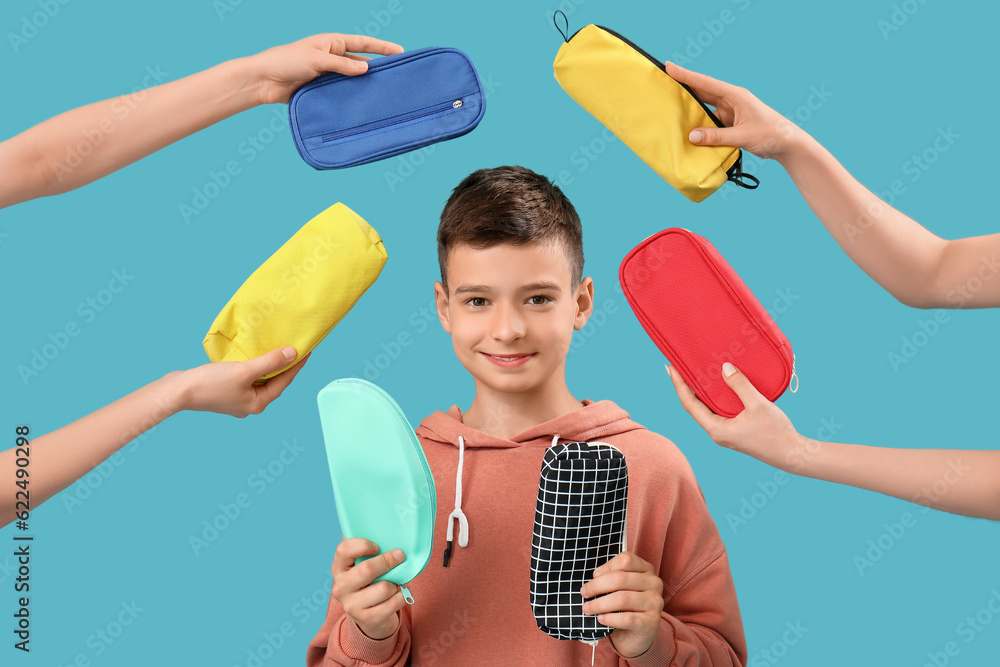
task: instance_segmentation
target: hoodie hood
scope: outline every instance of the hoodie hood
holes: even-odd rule
[[[519,434],[508,440],[484,433],[462,423],[462,412],[455,404],[446,412],[436,411],[422,421],[416,431],[418,436],[437,442],[460,447],[460,435],[466,448],[509,448],[530,444],[551,445],[555,436],[560,440],[581,441],[594,441],[606,436],[643,429],[641,425],[630,420],[628,413],[609,400],[595,401],[583,400],[584,407],[538,425]]]

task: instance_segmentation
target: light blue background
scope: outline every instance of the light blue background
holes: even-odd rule
[[[728,547],[752,657],[761,665],[790,622],[809,629],[794,645],[778,646],[779,665],[923,665],[952,640],[961,650],[949,665],[994,665],[1000,650],[1000,617],[970,637],[957,627],[1000,590],[998,524],[927,511],[902,501],[809,479],[792,478],[742,527],[728,521],[775,473],[761,463],[716,446],[680,407],[657,352],[616,290],[620,258],[643,238],[667,226],[684,226],[709,237],[769,309],[782,292],[795,298],[776,319],[795,347],[802,390],[778,401],[802,433],[815,437],[824,419],[841,425],[837,440],[892,446],[997,448],[996,357],[1000,310],[955,312],[913,359],[894,372],[886,358],[935,314],[902,306],[853,265],[812,214],[779,164],[748,158],[748,170],[763,182],[755,193],[728,186],[698,206],[676,193],[617,140],[590,161],[579,150],[601,136],[602,127],[558,88],[550,67],[561,40],[547,17],[557,4],[402,1],[400,14],[386,14],[388,1],[273,3],[245,0],[220,16],[210,0],[143,3],[69,1],[16,53],[7,36],[0,45],[4,99],[0,137],[9,137],[66,109],[131,91],[156,67],[171,79],[321,31],[369,31],[412,48],[436,45],[465,49],[492,90],[482,125],[469,136],[438,146],[391,191],[385,173],[407,174],[407,156],[344,171],[316,172],[300,161],[285,126],[251,162],[240,149],[286,107],[257,108],[218,124],[81,190],[0,212],[0,282],[3,286],[2,446],[13,446],[15,424],[29,423],[35,436],[58,428],[167,373],[206,362],[200,341],[214,317],[244,278],[313,215],[342,199],[383,234],[390,258],[380,279],[316,352],[292,386],[263,415],[242,420],[202,412],[177,415],[124,453],[110,475],[81,482],[33,512],[32,651],[29,658],[12,648],[13,580],[0,568],[0,663],[68,666],[80,653],[99,666],[150,664],[247,665],[248,656],[286,621],[295,632],[264,665],[301,665],[307,644],[322,622],[338,530],[315,404],[316,391],[334,378],[359,375],[403,331],[415,341],[376,378],[416,423],[434,409],[470,405],[473,387],[437,323],[423,320],[437,274],[434,234],[440,209],[453,186],[475,168],[517,163],[562,180],[585,224],[586,271],[615,311],[578,338],[569,362],[568,384],[577,397],[614,400],[645,426],[671,438],[689,458]],[[793,115],[866,185],[881,193],[897,178],[907,189],[895,204],[946,239],[996,232],[996,143],[989,130],[995,102],[997,4],[927,2],[885,39],[877,24],[893,14],[891,1],[618,3],[565,1],[572,31],[590,22],[611,26],[664,60],[702,40],[689,67],[747,87],[780,112]],[[82,332],[26,387],[16,369],[71,320]],[[242,491],[253,503],[197,557],[188,541]],[[178,212],[231,159],[243,170],[189,225]],[[853,560],[907,511],[918,521],[862,576]],[[76,309],[124,267],[135,280],[88,324]],[[961,137],[916,182],[905,164],[948,128]],[[37,0],[9,0],[0,9],[0,32],[18,31],[40,9]],[[91,638],[133,600],[143,611],[111,646]],[[286,440],[305,450],[262,490],[250,477],[277,458]],[[805,108],[814,87],[833,94],[816,109]],[[0,529],[0,555],[12,552],[13,528]],[[308,613],[300,600],[314,595],[320,609]],[[732,23],[712,24],[728,8]]]

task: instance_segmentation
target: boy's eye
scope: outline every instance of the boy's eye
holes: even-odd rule
[[[481,297],[474,297],[470,299],[469,298],[468,303],[475,307],[483,307],[486,303],[486,299]]]
[[[544,305],[552,300],[548,297],[543,295],[535,295],[530,298],[530,302],[534,305]]]

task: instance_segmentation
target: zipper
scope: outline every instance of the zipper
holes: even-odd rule
[[[464,102],[461,98],[442,103],[413,112],[380,121],[376,121],[347,130],[322,136],[323,143],[329,142],[355,135],[385,128],[449,110],[462,107]]]
[[[645,57],[659,69],[663,70],[663,63],[659,61],[650,54],[634,43],[630,40],[615,31],[603,26],[597,25],[597,27],[614,36],[626,44]],[[717,127],[724,127],[723,123],[718,119],[710,108],[691,90],[689,86],[681,82],[677,82],[692,96],[709,116]]]
[[[742,150],[736,161],[726,172],[727,180],[747,189],[755,189],[759,184],[759,180],[755,177],[742,171]],[[595,24],[596,27],[615,37],[646,58],[659,69],[663,70],[663,63],[630,40],[619,33],[607,27]],[[687,84],[677,81],[702,108],[717,127],[724,127],[723,123],[714,113],[693,91]],[[567,42],[572,40],[583,28],[574,32]],[[744,182],[744,178],[752,180],[754,185]]]
[[[792,358],[792,374],[791,378],[789,382],[789,391],[794,394],[798,391],[799,385],[799,380],[795,370],[795,356],[793,353]],[[794,383],[794,389],[792,387]]]

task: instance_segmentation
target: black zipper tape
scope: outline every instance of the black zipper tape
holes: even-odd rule
[[[737,159],[727,172],[727,180],[746,189],[756,189],[759,185],[759,179],[752,175],[742,171],[742,150],[738,148],[739,153]],[[599,25],[595,26],[615,37],[646,58],[659,69],[663,70],[663,63],[627,38],[612,29]],[[726,127],[709,107],[697,96],[687,84],[677,81],[702,108],[717,127]],[[583,28],[576,30],[565,42],[570,42]]]

